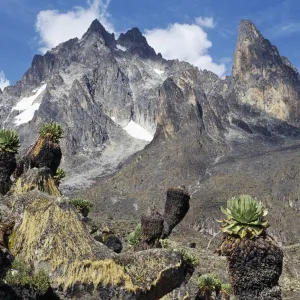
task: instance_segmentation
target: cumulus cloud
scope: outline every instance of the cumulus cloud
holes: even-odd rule
[[[65,12],[60,12],[56,10],[46,10],[39,12],[36,21],[36,30],[39,35],[40,51],[43,53],[63,42],[76,37],[81,38],[82,36],[87,30],[93,20],[97,18],[109,32],[114,32],[114,28],[109,20],[110,16],[106,10],[111,0],[89,0],[87,3],[87,7],[75,6],[72,10]]]
[[[10,85],[10,83],[8,79],[7,80],[3,71],[0,71],[0,89],[2,90],[6,87]]]
[[[151,30],[146,30],[145,35],[149,44],[158,52],[162,54],[165,59],[177,59],[189,62],[201,69],[206,69],[215,73],[219,76],[224,76],[226,69],[224,62],[219,64],[213,61],[212,57],[209,55],[208,51],[212,44],[203,28],[205,23],[207,27],[212,26],[213,22],[212,18],[201,18],[202,25],[200,27],[198,18],[195,24],[181,24],[177,23],[169,25],[166,29],[158,28]],[[211,21],[207,20],[211,19]]]
[[[196,17],[196,22],[199,26],[209,28],[214,28],[216,26],[212,17],[198,17],[197,19]]]

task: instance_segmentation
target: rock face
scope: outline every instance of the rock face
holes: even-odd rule
[[[299,107],[300,85],[299,75],[297,71],[285,57],[281,57],[276,47],[270,43],[270,41],[264,38],[251,21],[242,21],[239,27],[239,33],[232,74],[234,78],[238,80],[236,89],[239,96],[239,100],[252,105],[275,116],[276,118],[287,121],[294,125],[299,126]]]

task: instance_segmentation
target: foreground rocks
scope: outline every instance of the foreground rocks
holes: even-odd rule
[[[13,205],[12,213],[9,217],[16,222],[8,241],[9,251],[13,257],[33,268],[34,274],[43,269],[49,276],[52,296],[58,299],[66,299],[74,297],[78,299],[159,299],[181,285],[185,278],[184,267],[181,254],[177,251],[162,249],[155,249],[134,253],[130,252],[118,255],[107,247],[111,242],[108,238],[113,236],[109,235],[106,240],[107,246],[96,241],[90,233],[89,228],[82,220],[81,216],[69,202],[67,198],[56,196],[56,189],[47,191],[53,191],[52,195],[40,191],[41,187],[49,186],[53,179],[46,169],[32,169],[20,177],[11,192],[8,198]],[[16,287],[7,284],[0,286],[0,295],[5,295],[6,299],[52,299],[48,294],[40,295],[29,288],[21,285]],[[5,268],[3,263],[0,268]]]

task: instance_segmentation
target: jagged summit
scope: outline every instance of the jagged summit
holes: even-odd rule
[[[264,39],[262,35],[251,20],[242,20],[239,25],[238,33],[238,37],[239,39],[238,43],[243,40],[249,40],[247,41],[252,42],[255,40],[259,40],[263,41]]]
[[[299,75],[297,71],[285,57],[281,57],[276,47],[271,44],[269,40],[265,39],[252,22],[244,20],[240,23],[232,73],[237,85],[236,90],[239,95],[239,100],[258,108],[262,111],[270,114],[293,125],[300,126],[300,84]]]
[[[111,33],[107,32],[103,25],[102,25],[98,19],[95,19],[91,24],[89,28],[85,34],[84,33],[83,38],[86,38],[91,35],[94,34],[100,35],[103,39],[106,45],[110,47],[115,46],[115,37],[114,33]]]
[[[152,57],[156,56],[155,50],[150,46],[149,45],[146,39],[142,34],[139,29],[135,27],[130,30],[128,30],[125,34],[121,33],[120,37],[118,38],[117,43],[128,50],[143,57]]]

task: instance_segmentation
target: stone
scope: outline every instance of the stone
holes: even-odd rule
[[[121,252],[123,248],[122,243],[119,238],[113,235],[109,235],[104,242],[104,243],[108,248],[112,250],[116,253],[120,253]]]

